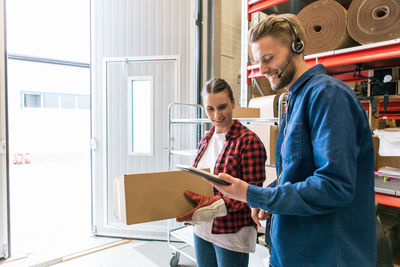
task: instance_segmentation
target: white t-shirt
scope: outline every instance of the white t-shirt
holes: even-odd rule
[[[211,242],[220,247],[233,251],[245,253],[251,253],[255,252],[257,232],[254,226],[245,226],[236,233],[222,234],[212,234],[212,229],[213,221],[208,223],[197,225],[194,228],[195,234],[205,240]],[[218,133],[215,131],[212,136],[206,149],[197,166],[199,168],[209,168],[213,174],[213,172],[217,159],[223,148],[226,141],[226,133]]]

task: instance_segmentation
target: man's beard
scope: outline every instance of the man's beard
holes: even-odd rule
[[[291,83],[297,71],[297,69],[296,65],[292,60],[283,72],[279,81],[278,85],[275,86],[271,84],[271,89],[275,91],[285,88],[287,85]],[[289,62],[290,58],[289,56],[287,62]]]

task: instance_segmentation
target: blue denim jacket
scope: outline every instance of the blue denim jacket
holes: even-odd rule
[[[247,192],[247,200],[250,206],[266,210],[274,214],[272,222],[271,235],[272,246],[270,264],[277,266],[376,266],[376,235],[374,197],[374,156],[372,138],[365,111],[352,90],[342,82],[326,74],[323,65],[317,65],[305,72],[291,87],[289,91],[290,103],[279,132],[276,148],[277,174],[282,170],[277,186],[262,188],[250,185]],[[282,165],[278,163],[282,153]]]

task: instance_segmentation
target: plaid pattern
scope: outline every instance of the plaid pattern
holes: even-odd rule
[[[248,183],[253,184],[257,186],[261,186],[265,180],[265,168],[266,154],[265,149],[261,141],[257,135],[244,126],[239,121],[235,120],[233,124],[226,136],[226,141],[221,153],[218,157],[213,174],[226,173],[238,178],[240,178]],[[251,211],[248,205],[243,202],[228,198],[223,198],[226,204],[228,214],[223,217],[218,217],[214,219],[212,234],[225,234],[238,232],[243,226],[256,226],[251,217]],[[214,126],[207,135],[203,137],[200,143],[197,155],[195,159],[194,165],[196,168],[207,147],[212,135],[215,130]],[[221,195],[223,194],[214,188],[214,195]]]

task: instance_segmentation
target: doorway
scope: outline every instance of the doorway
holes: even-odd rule
[[[90,127],[90,1],[72,0],[53,1],[49,0],[30,1],[26,0],[13,0],[6,3],[7,50],[8,56],[7,69],[8,89],[9,171],[11,240],[13,257],[23,257],[45,251],[50,251],[57,247],[66,251],[65,247],[81,246],[80,240],[91,236]]]

